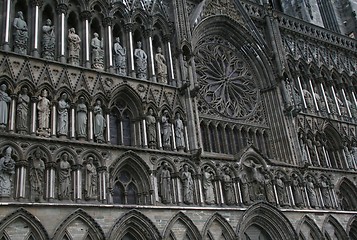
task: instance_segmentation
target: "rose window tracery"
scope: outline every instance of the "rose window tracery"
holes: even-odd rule
[[[204,101],[212,108],[222,115],[233,118],[245,118],[251,115],[257,107],[259,96],[259,92],[255,83],[256,78],[246,60],[237,48],[223,38],[217,36],[202,39],[197,45],[195,57],[196,67],[200,89],[200,93]]]

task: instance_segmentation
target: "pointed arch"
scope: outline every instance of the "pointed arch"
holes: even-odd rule
[[[342,210],[347,210],[347,211],[351,210],[355,211],[357,208],[357,189],[355,185],[347,178],[342,178],[337,186],[338,186],[338,191],[337,189],[338,196]]]
[[[10,214],[3,218],[0,222],[0,237],[5,236],[6,240],[11,238],[7,238],[6,228],[10,226],[14,223],[19,220],[24,222],[23,223],[29,228],[29,234],[30,234],[37,240],[48,240],[49,238],[48,234],[46,230],[41,223],[39,219],[23,208],[19,208],[19,209]]]
[[[299,222],[297,228],[296,227],[296,232],[299,236],[302,235],[307,239],[318,240],[323,239],[323,236],[321,231],[313,219],[312,220],[309,216],[305,215]]]
[[[100,226],[87,212],[82,209],[78,209],[72,213],[68,216],[66,218],[56,229],[54,235],[53,239],[62,239],[66,236],[71,235],[70,232],[69,227],[70,229],[71,224],[75,224],[77,222],[82,222],[83,226],[84,226],[83,231],[87,231],[82,234],[84,239],[84,236],[88,236],[93,240],[100,240],[105,239],[105,236],[103,231]]]
[[[126,213],[118,219],[109,232],[108,237],[109,240],[119,239],[123,239],[124,236],[128,234],[135,236],[137,240],[144,240],[148,239],[153,240],[157,240],[162,239],[160,234],[158,230],[152,221],[146,216],[140,212],[134,209]]]
[[[214,226],[212,225],[217,222],[219,226],[221,231],[218,237],[222,237],[223,236],[225,240],[234,239],[236,239],[236,235],[233,229],[226,219],[223,216],[216,212],[216,213],[211,216],[206,222],[203,228],[202,235],[203,239],[205,239],[210,235],[216,235],[215,232],[220,230],[214,227],[214,231],[210,231],[210,228]],[[218,238],[216,239],[220,239],[222,238]]]
[[[357,239],[357,215],[353,215],[355,216],[352,216],[348,222],[346,231],[347,235],[348,233],[349,239]]]
[[[323,234],[326,239],[348,239],[348,237],[344,229],[338,221],[338,220],[331,215],[327,216],[323,224],[322,230]]]
[[[182,234],[182,228],[186,228],[185,235],[189,240],[199,240],[203,239],[200,233],[195,225],[190,218],[183,213],[182,212],[178,212],[168,223],[164,230],[163,240],[164,239],[173,239],[177,239],[177,238],[174,233],[178,234],[176,230],[179,230]]]
[[[238,239],[245,239],[245,233],[251,226],[259,228],[263,232],[270,236],[270,238],[276,240],[297,239],[296,233],[289,219],[280,211],[276,208],[269,204],[260,202],[253,205],[243,214],[241,218],[237,227],[237,231]]]

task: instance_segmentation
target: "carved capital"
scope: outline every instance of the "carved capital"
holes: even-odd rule
[[[83,20],[89,20],[91,17],[91,12],[89,11],[84,11],[80,13],[80,18]]]
[[[150,27],[149,29],[145,29],[144,32],[144,37],[147,38],[151,37],[152,35],[152,30]]]
[[[28,165],[28,161],[24,160],[19,160],[21,161],[18,161],[14,164],[18,167],[27,167]]]
[[[43,0],[31,0],[31,5],[33,6],[37,6],[42,7],[43,3]]]
[[[111,17],[107,17],[103,19],[103,26],[105,27],[112,26],[113,20],[113,18]]]
[[[171,34],[165,34],[163,37],[164,42],[170,42],[171,38]]]
[[[45,165],[47,169],[51,169],[52,167],[52,169],[57,167],[57,163],[55,162],[49,162],[45,163]]]
[[[68,6],[66,4],[62,3],[60,5],[59,3],[56,10],[58,14],[63,14],[61,13],[67,14],[68,8]]]
[[[130,32],[128,31],[132,31],[133,27],[133,24],[131,23],[126,23],[124,26],[125,31]]]

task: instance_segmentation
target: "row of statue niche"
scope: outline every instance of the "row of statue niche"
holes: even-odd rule
[[[13,30],[14,45],[13,43],[14,52],[17,53],[27,55],[27,46],[29,35],[26,21],[24,19],[23,14],[20,10],[13,22],[14,32]],[[54,30],[55,30],[51,20],[47,19],[42,29],[42,58],[50,60],[55,60],[55,53],[56,39]],[[78,34],[76,34],[75,28],[70,28],[68,31],[68,63],[77,66],[80,64],[80,48],[81,39]],[[95,32],[91,41],[92,55],[92,68],[102,70],[104,69],[104,57],[105,55],[103,46],[104,42],[103,39],[99,39],[99,34]],[[113,49],[115,64],[115,70],[118,75],[127,75],[126,54],[126,48],[120,45],[120,37],[116,37]],[[147,80],[147,55],[144,50],[143,51],[141,41],[137,42],[137,47],[134,51],[137,78]],[[166,60],[162,52],[161,47],[158,47],[155,55],[156,71],[157,71],[156,75],[159,83],[167,83],[167,69]]]
[[[170,120],[169,112],[166,110],[164,110],[161,119],[161,125],[162,143],[164,150],[171,150],[172,148],[171,140],[172,136],[172,130]],[[157,131],[156,124],[157,120],[155,116],[154,117],[154,112],[152,108],[149,108],[147,112],[146,119],[148,144],[149,148],[155,149],[157,145]],[[176,147],[179,150],[184,150],[185,146],[184,130],[184,124],[181,118],[181,115],[178,111],[175,115],[175,118],[173,122],[174,126],[174,130]]]
[[[294,172],[289,179],[281,172],[276,172],[275,179],[269,171],[263,170],[261,165],[251,161],[243,163],[239,176],[241,189],[242,204],[249,205],[256,201],[266,201],[274,205],[278,204],[282,207],[287,207],[292,205],[289,199],[287,185],[290,183],[295,206],[298,207],[310,206],[312,208],[320,207],[316,190],[318,186],[320,190],[325,208],[332,208],[333,204],[330,192],[332,188],[331,181],[323,174],[318,182],[309,175],[305,176],[305,181]],[[202,170],[202,185],[205,204],[209,205],[216,204],[218,200],[216,192],[217,192],[215,181],[221,180],[224,201],[226,205],[236,205],[236,196],[234,184],[235,178],[230,167],[223,167],[217,177],[215,172],[210,166],[205,166]],[[158,189],[160,200],[163,204],[169,204],[174,203],[173,185],[172,178],[174,174],[172,169],[167,162],[163,162],[159,168],[157,173]],[[194,184],[192,176],[195,172],[189,168],[189,164],[184,164],[179,175],[182,185],[182,190],[183,202],[188,205],[194,203]],[[305,188],[307,193],[304,198]]]
[[[40,148],[36,148],[29,156],[29,177],[31,200],[36,201],[41,201],[45,198],[44,193],[46,183],[45,178],[45,163],[46,161],[44,152]],[[66,200],[70,199],[73,192],[72,187],[72,177],[71,173],[72,171],[73,159],[67,152],[60,154],[57,164],[57,192],[59,200]],[[15,173],[15,161],[12,155],[12,147],[7,147],[4,152],[3,156],[0,160],[0,197],[10,197],[13,186],[13,177]],[[83,178],[83,188],[84,190],[83,195],[86,200],[96,200],[98,195],[97,189],[98,176],[97,172],[98,162],[93,156],[88,156],[83,162],[82,174]]]
[[[313,96],[308,90],[304,88],[302,90],[307,108],[311,110],[315,108]],[[326,98],[330,112],[333,114],[338,114],[338,109],[337,111],[336,103],[329,95],[327,91],[325,91],[324,94]],[[348,116],[348,111],[346,105],[341,99],[338,92],[335,93],[336,99],[342,116]],[[315,90],[314,95],[319,108],[319,110],[326,112],[327,112],[326,104],[325,104],[323,96],[320,96]],[[346,100],[352,117],[357,117],[357,107],[352,102],[347,99]]]
[[[16,117],[16,128],[18,133],[25,134],[29,132],[30,109],[29,111],[30,103],[30,98],[28,94],[28,87],[23,87],[17,98]],[[48,93],[46,89],[44,89],[38,98],[37,107],[38,126],[37,133],[38,135],[48,137],[50,134],[50,116],[52,103],[48,98]],[[57,106],[57,134],[60,136],[67,136],[69,129],[69,112],[70,104],[68,101],[68,97],[66,93],[62,93]],[[77,137],[84,140],[87,136],[87,122],[88,109],[84,97],[79,97],[79,98],[76,108],[77,119],[76,120],[76,127]],[[100,100],[97,100],[93,109],[94,117],[93,131],[96,141],[100,143],[104,141],[104,131],[106,127],[106,121],[103,112]],[[6,91],[8,87],[4,84],[0,84],[0,129],[4,131],[7,127],[8,121],[9,105],[11,98]]]

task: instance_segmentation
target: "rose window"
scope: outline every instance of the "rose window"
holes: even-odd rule
[[[233,118],[243,118],[247,117],[253,113],[256,107],[258,101],[259,93],[254,80],[256,78],[252,72],[252,67],[248,65],[241,52],[234,46],[220,37],[213,37],[200,41],[197,45],[195,57],[196,67],[200,89],[200,93],[204,101],[219,113],[225,116]]]

